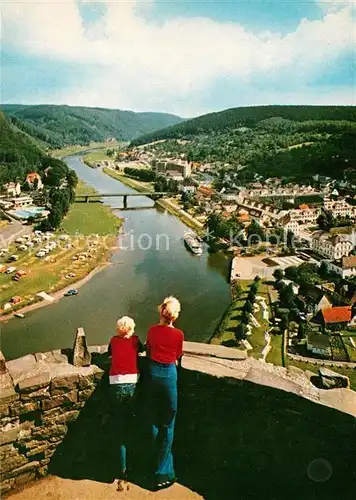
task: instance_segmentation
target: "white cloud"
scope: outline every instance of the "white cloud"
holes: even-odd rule
[[[218,78],[233,78],[241,85],[253,85],[254,81],[273,76],[277,79],[280,75],[292,81],[294,77],[306,84],[311,75],[315,75],[345,51],[352,50],[355,41],[351,3],[337,1],[319,4],[326,7],[322,19],[311,21],[303,19],[295,31],[283,36],[277,33],[265,33],[257,34],[246,31],[243,26],[236,23],[219,22],[204,18],[176,18],[168,21],[159,26],[150,24],[136,14],[136,1],[102,1],[106,13],[87,30],[81,17],[76,0],[38,2],[31,0],[26,0],[20,3],[5,3],[2,7],[3,44],[14,47],[29,54],[96,68],[92,79],[74,89],[64,89],[62,96],[73,104],[149,109],[166,109],[176,97],[179,104],[187,109],[189,100],[199,92],[214,85]]]

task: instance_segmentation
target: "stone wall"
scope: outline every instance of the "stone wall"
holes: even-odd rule
[[[1,448],[1,494],[47,473],[49,463],[55,451],[66,435],[69,424],[77,419],[81,410],[94,392],[105,372],[97,366],[76,367],[69,363],[71,352],[57,351],[32,354],[7,362],[2,357],[1,362],[0,385],[1,389],[0,402]],[[106,346],[92,349],[98,354],[106,350]]]

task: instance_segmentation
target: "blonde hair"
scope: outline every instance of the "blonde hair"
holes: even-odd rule
[[[135,328],[135,323],[133,319],[127,316],[124,316],[117,320],[117,334],[125,338],[129,338],[133,335]]]
[[[180,302],[175,297],[171,296],[167,297],[166,297],[158,309],[160,313],[161,318],[167,322],[175,321],[178,318],[181,308]]]

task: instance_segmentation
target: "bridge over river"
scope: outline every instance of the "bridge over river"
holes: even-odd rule
[[[84,202],[89,203],[90,201],[97,202],[99,198],[123,197],[123,208],[127,209],[127,198],[129,197],[146,196],[152,198],[154,200],[170,194],[166,192],[134,192],[130,193],[115,193],[85,194],[76,195],[75,202]]]

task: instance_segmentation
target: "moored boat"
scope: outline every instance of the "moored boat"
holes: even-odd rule
[[[203,253],[202,246],[198,238],[195,234],[191,232],[186,232],[188,233],[185,233],[183,238],[186,245],[189,249],[192,252],[197,255],[201,255]]]

